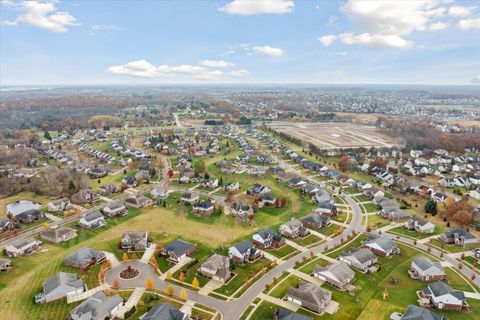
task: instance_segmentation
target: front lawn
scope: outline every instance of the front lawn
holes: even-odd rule
[[[299,251],[289,245],[286,244],[280,248],[276,249],[268,250],[267,252],[271,253],[273,255],[278,258],[282,258],[295,252],[297,252]]]
[[[431,236],[434,234],[426,234],[418,233],[414,231],[410,230],[407,229],[402,226],[395,228],[388,231],[390,233],[397,234],[408,237],[416,239],[423,239]]]

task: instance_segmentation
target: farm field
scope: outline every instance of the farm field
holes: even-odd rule
[[[320,148],[330,149],[360,147],[390,147],[396,143],[392,138],[375,131],[375,127],[366,125],[346,123],[302,123],[282,122],[277,122],[268,123],[268,127],[278,131],[292,136],[301,140],[306,143],[311,143]]]

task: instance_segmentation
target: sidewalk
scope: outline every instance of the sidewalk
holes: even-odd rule
[[[156,244],[154,244],[152,243],[146,250],[143,255],[141,259],[141,262],[145,263],[149,263],[149,262],[151,258],[155,252],[156,248]]]
[[[146,289],[144,288],[135,288],[135,289],[130,297],[124,306],[120,307],[118,311],[115,314],[115,316],[121,318],[119,319],[124,319],[125,313],[127,312],[137,304],[141,298]]]
[[[110,261],[111,265],[112,268],[116,266],[120,265],[120,262],[114,254],[110,252],[104,251],[104,253],[106,257],[106,259]]]
[[[178,263],[176,264],[166,272],[161,275],[160,278],[161,280],[165,280],[168,272],[173,276],[174,273],[179,270],[184,266],[188,264],[191,260],[192,262],[192,258],[188,257],[186,257]]]
[[[299,309],[299,308],[300,307],[292,302],[287,301],[276,298],[273,297],[262,293],[261,293],[257,296],[260,298],[264,300],[272,303],[287,309],[295,312],[296,311]]]
[[[198,293],[206,296],[212,291],[222,286],[223,284],[222,282],[212,279],[211,278],[198,292]]]
[[[287,271],[291,273],[291,274],[306,281],[310,283],[317,284],[315,285],[322,286],[324,283],[325,282],[317,278],[306,274],[293,268]]]
[[[302,252],[304,252],[308,250],[308,249],[300,245],[295,242],[288,239],[284,239],[286,240],[286,244],[289,245],[294,248]]]
[[[259,250],[263,255],[266,259],[273,261],[275,261],[279,264],[283,262],[285,261],[280,258],[274,256],[270,253],[262,250]]]

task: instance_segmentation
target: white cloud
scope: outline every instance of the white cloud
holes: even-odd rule
[[[462,30],[466,31],[467,30],[476,29],[480,29],[480,18],[476,18],[472,19],[463,19],[459,21],[457,27]]]
[[[96,35],[100,32],[105,31],[119,31],[123,30],[119,27],[113,25],[103,24],[100,24],[96,25],[92,25],[90,29],[90,35]]]
[[[376,34],[364,33],[355,35],[351,33],[343,33],[338,36],[341,42],[346,45],[362,45],[370,47],[381,48],[408,48],[412,46],[412,42],[401,37],[396,35],[388,35]]]
[[[236,70],[228,72],[228,76],[229,75],[233,77],[241,77],[246,76],[250,73],[248,71],[244,69],[239,69],[241,70]]]
[[[5,22],[4,24],[12,25],[25,24],[48,30],[52,32],[66,32],[69,26],[74,26],[79,24],[76,18],[71,15],[67,12],[57,10],[55,6],[57,2],[56,0],[49,0],[45,1],[37,0],[31,0],[27,1],[7,1],[1,2],[6,6],[22,11],[14,20]]]
[[[199,65],[210,68],[228,68],[234,66],[234,64],[223,60],[208,60],[208,59],[200,62]]]
[[[448,8],[448,15],[455,17],[466,17],[470,15],[471,13],[475,8],[476,7],[471,7],[459,6],[455,5]]]
[[[349,54],[345,51],[341,51],[341,52],[336,53],[341,56],[346,56]]]
[[[338,37],[335,35],[327,35],[323,36],[318,38],[318,39],[323,45],[327,47],[331,45]]]
[[[107,72],[114,74],[124,75],[143,78],[157,78],[163,76],[169,76],[183,74],[192,75],[194,79],[205,80],[216,80],[225,77],[234,77],[236,78],[248,75],[248,71],[243,69],[235,70],[225,73],[220,70],[211,70],[202,66],[192,65],[188,65],[188,64],[176,66],[162,65],[156,66],[145,60],[135,60],[122,65],[118,65],[112,66],[107,69]]]
[[[449,27],[449,23],[438,21],[440,22],[435,22],[429,25],[428,28],[429,30],[434,31],[447,29]]]
[[[284,53],[282,49],[278,48],[271,47],[267,45],[263,46],[256,46],[252,47],[252,50],[256,53],[265,55],[273,57],[279,57],[283,56],[283,52]]]
[[[246,15],[265,14],[282,14],[290,12],[294,10],[294,4],[293,0],[234,0],[229,3],[219,9],[219,10],[230,14],[248,16]]]
[[[480,84],[480,75],[479,75],[475,77],[471,80],[471,82],[476,84]]]

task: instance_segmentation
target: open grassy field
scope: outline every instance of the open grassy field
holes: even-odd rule
[[[0,218],[4,218],[6,215],[6,206],[11,203],[22,200],[28,200],[40,203],[43,206],[45,206],[51,201],[56,199],[45,196],[41,196],[36,194],[32,192],[22,192],[13,196],[2,198],[0,200]]]

